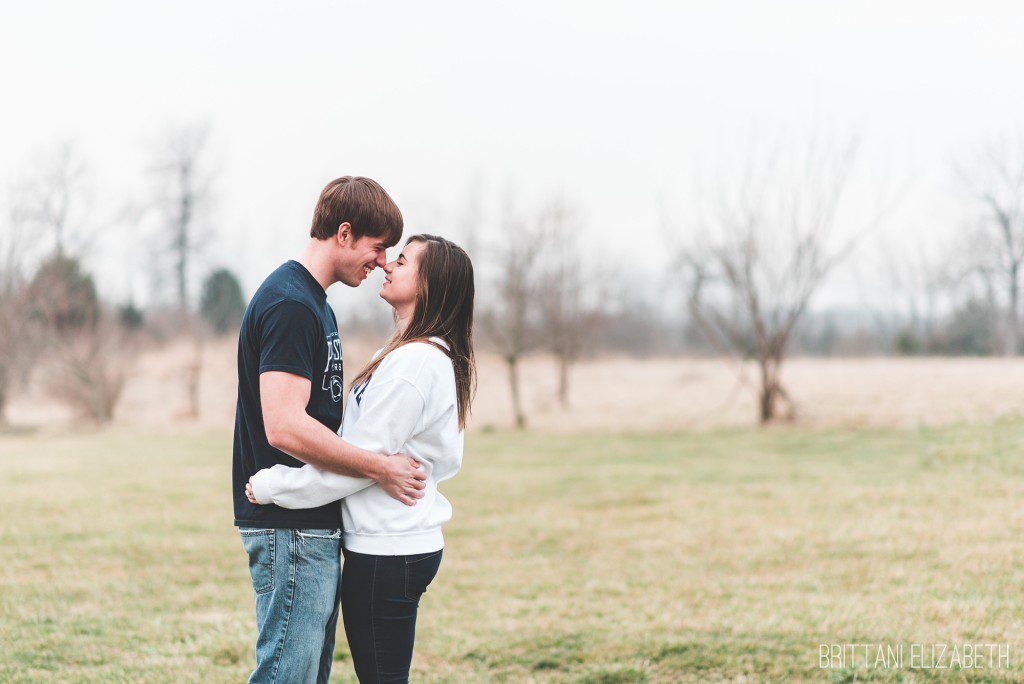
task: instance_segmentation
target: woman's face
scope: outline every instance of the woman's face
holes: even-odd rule
[[[385,280],[380,292],[381,297],[396,309],[414,306],[419,287],[418,266],[419,258],[425,248],[425,243],[421,242],[407,243],[398,257],[384,266]]]

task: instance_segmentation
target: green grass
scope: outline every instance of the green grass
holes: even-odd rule
[[[697,434],[558,437],[501,433],[471,435],[462,474],[442,487],[455,506],[441,572],[422,601],[413,676],[414,681],[544,681],[605,682],[812,680],[1024,679],[1024,420],[1008,420],[993,425],[902,431],[733,430]],[[246,561],[230,519],[230,434],[109,431],[69,436],[0,436],[0,681],[242,681],[251,667],[254,623]],[[823,643],[1011,643],[1011,669],[956,672],[858,669],[818,670],[818,644]],[[339,635],[335,680],[354,681],[343,635]]]

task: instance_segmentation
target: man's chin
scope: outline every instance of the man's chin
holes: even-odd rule
[[[358,273],[353,274],[349,273],[341,274],[338,281],[349,287],[357,287],[369,279],[369,275],[361,269]]]

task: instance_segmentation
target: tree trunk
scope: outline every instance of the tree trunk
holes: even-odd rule
[[[759,420],[762,425],[773,421],[777,416],[777,402],[781,397],[781,389],[778,379],[778,364],[772,357],[758,359],[761,373],[761,383],[759,401]]]
[[[1004,355],[1009,356],[1017,356],[1019,349],[1019,324],[1018,320],[1019,304],[1019,291],[1018,270],[1015,266],[1010,273],[1011,281],[1009,287],[1009,302],[1007,316],[1007,331],[1004,351]]]
[[[180,172],[181,196],[179,202],[179,208],[178,223],[176,227],[177,233],[175,237],[176,265],[176,272],[179,306],[183,313],[188,310],[188,263],[190,256],[190,230],[192,218],[192,196],[193,190],[190,170],[184,166]]]
[[[564,356],[558,357],[559,375],[558,398],[563,409],[569,409],[569,379],[570,363],[568,358]]]
[[[506,362],[508,366],[510,387],[516,428],[521,429],[525,428],[526,424],[526,419],[523,412],[520,391],[518,373],[518,356],[510,355],[506,357]]]
[[[199,395],[202,364],[203,343],[201,333],[197,331],[193,333],[193,354],[186,368],[185,376],[187,399],[188,403],[185,415],[190,419],[195,420],[199,418],[200,412],[200,399]]]
[[[794,421],[796,417],[796,407],[780,381],[782,359],[774,355],[764,359],[758,359],[761,373],[761,385],[759,393],[759,420],[762,425],[779,419],[780,404],[785,405],[786,409],[783,418],[788,421]]]
[[[761,424],[766,424],[772,421],[775,416],[775,402],[777,395],[777,391],[776,386],[770,383],[761,387],[759,402],[759,419]]]
[[[6,409],[8,398],[8,394],[10,381],[7,369],[0,367],[0,428],[5,428],[8,424],[6,414]]]

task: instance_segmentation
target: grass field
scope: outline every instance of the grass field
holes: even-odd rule
[[[464,471],[443,488],[456,507],[441,571],[421,604],[414,681],[636,681],[925,679],[1024,680],[1024,420],[1009,419],[990,425],[896,431],[733,430],[673,435],[566,436],[475,434],[469,437]],[[243,681],[251,664],[254,622],[246,562],[231,522],[228,494],[230,435],[222,431],[156,435],[121,429],[70,436],[0,436],[0,681]],[[817,668],[819,643],[1010,643],[1012,669],[963,672]],[[345,639],[339,637],[334,680],[352,681]]]

